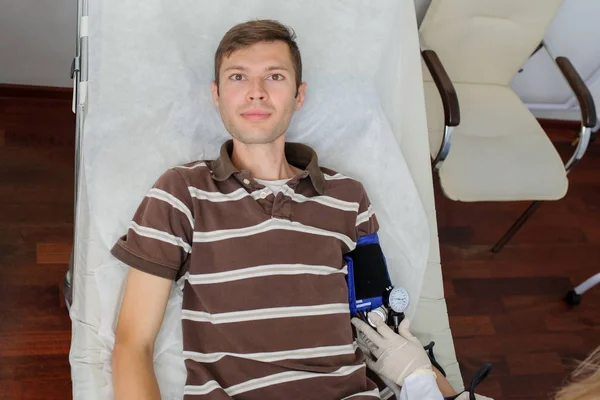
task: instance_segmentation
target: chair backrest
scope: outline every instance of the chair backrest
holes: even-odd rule
[[[543,39],[545,31],[557,12],[563,0],[432,0],[420,28],[423,45],[435,51],[442,62],[451,80],[455,82],[508,85],[513,77]]]

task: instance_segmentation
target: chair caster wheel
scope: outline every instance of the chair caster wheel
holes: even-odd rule
[[[564,299],[566,303],[572,306],[580,305],[581,301],[581,295],[576,293],[575,290],[570,290],[567,294]]]

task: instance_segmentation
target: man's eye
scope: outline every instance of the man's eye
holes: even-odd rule
[[[239,81],[243,80],[243,76],[240,74],[234,74],[230,77],[232,80]]]
[[[284,79],[284,77],[280,74],[274,74],[270,76],[270,79],[275,81],[279,81]]]

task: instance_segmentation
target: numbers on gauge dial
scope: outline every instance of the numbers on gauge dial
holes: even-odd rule
[[[390,293],[389,298],[389,305],[394,311],[399,312],[404,312],[408,308],[409,302],[409,297],[408,293],[404,288],[400,287],[394,287]]]

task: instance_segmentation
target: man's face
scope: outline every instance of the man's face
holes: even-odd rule
[[[273,42],[261,42],[234,52],[228,58],[224,58],[220,70],[220,82],[218,90],[215,82],[212,83],[213,99],[220,113],[226,129],[235,138],[245,144],[260,144],[271,143],[286,132],[294,112],[300,109],[304,101],[306,84],[302,83],[296,96],[295,72],[288,46],[283,40]]]

